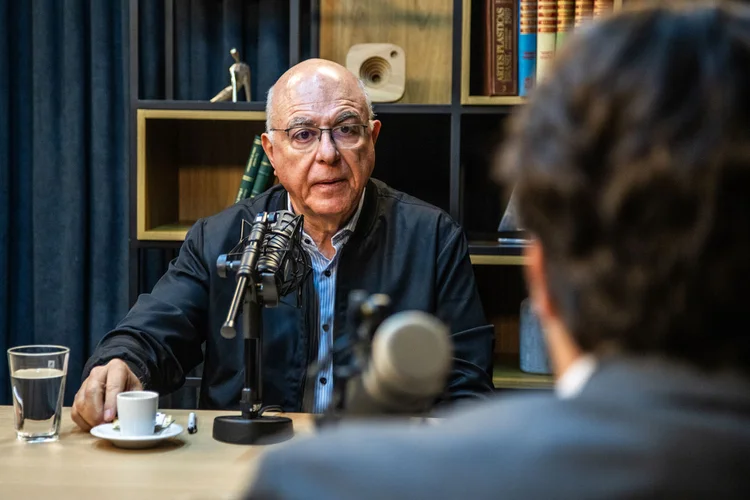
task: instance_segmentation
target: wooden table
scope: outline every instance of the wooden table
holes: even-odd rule
[[[212,425],[214,417],[235,413],[230,411],[198,411],[198,432],[191,435],[186,430],[180,436],[163,442],[155,448],[143,450],[123,450],[78,429],[71,420],[69,407],[64,410],[59,442],[30,444],[17,440],[13,425],[12,406],[0,406],[0,497],[10,499],[86,499],[90,498],[112,500],[123,498],[142,500],[178,498],[201,499],[237,498],[247,487],[251,479],[257,459],[266,448],[282,446],[286,443],[265,446],[229,445],[212,439]],[[311,414],[287,414],[292,418],[296,435],[292,440],[313,432],[314,425]],[[161,410],[175,417],[175,421],[186,429],[188,410]]]

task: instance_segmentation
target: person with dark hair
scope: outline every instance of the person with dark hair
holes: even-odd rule
[[[527,251],[526,277],[534,307],[540,316],[557,379],[554,393],[504,397],[453,413],[436,425],[354,424],[268,452],[258,465],[250,498],[682,498],[687,497],[750,498],[750,334],[746,329],[747,299],[750,295],[750,9],[733,3],[690,7],[656,7],[623,12],[581,31],[565,45],[551,73],[512,122],[502,156],[500,177],[515,188],[515,200],[522,224],[534,237]]]

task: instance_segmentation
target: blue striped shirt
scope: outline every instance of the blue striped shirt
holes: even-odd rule
[[[321,253],[313,239],[303,229],[302,238],[302,246],[311,259],[315,292],[318,305],[317,309],[316,330],[310,333],[311,337],[316,334],[318,339],[310,338],[310,343],[317,339],[318,351],[317,358],[320,362],[326,357],[332,348],[334,331],[333,327],[337,270],[341,249],[354,231],[362,209],[364,198],[364,191],[357,210],[346,225],[333,236],[331,241],[335,252],[333,257],[329,260]],[[302,411],[317,413],[321,413],[326,410],[332,399],[333,393],[333,378],[332,363],[328,362],[322,369],[317,380],[308,379],[306,384]],[[294,212],[289,198],[288,205],[288,210]]]

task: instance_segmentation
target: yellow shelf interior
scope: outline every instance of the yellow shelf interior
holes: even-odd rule
[[[265,129],[265,113],[256,111],[168,110],[140,109],[138,113],[137,198],[137,236],[139,240],[176,241],[184,240],[187,230],[197,220],[217,213],[234,203],[255,135],[260,135]]]
[[[504,354],[499,357],[494,364],[493,375],[493,383],[496,389],[552,389],[554,383],[554,379],[552,375],[542,375],[523,372],[519,366],[518,355],[508,355]]]
[[[526,261],[523,256],[501,255],[493,255],[476,254],[469,256],[473,265],[525,265]]]

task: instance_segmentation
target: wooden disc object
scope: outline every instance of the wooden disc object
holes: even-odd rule
[[[404,50],[397,45],[385,43],[366,43],[364,44],[355,44],[350,48],[346,58],[346,67],[362,80],[372,101],[377,102],[392,102],[397,101],[403,97],[405,88],[405,73],[406,63]]]

